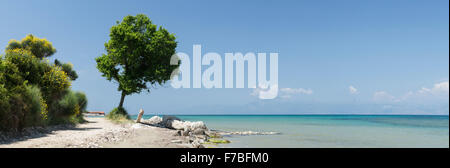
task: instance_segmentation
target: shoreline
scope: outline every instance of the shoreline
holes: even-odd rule
[[[284,147],[291,148],[331,147],[329,148],[344,147],[348,148],[361,147],[365,148],[382,147],[388,148],[409,147],[419,148],[426,147],[448,148],[448,117],[443,119],[437,118],[418,117],[414,118],[407,117],[399,118],[395,117],[387,118],[369,117],[365,118],[355,117],[318,117],[314,118],[306,117],[291,118],[253,117],[183,117],[177,122],[164,122],[164,117],[148,115],[138,124],[133,121],[118,123],[102,117],[85,117],[89,122],[76,125],[64,125],[28,128],[20,132],[21,136],[7,137],[10,134],[0,133],[0,148],[198,148],[202,147],[225,148],[232,147],[245,148],[249,147],[260,148]],[[176,116],[165,116],[174,119]]]

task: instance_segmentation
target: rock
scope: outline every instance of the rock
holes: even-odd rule
[[[194,148],[203,148],[205,147],[201,144],[196,142],[193,142],[192,145]]]
[[[209,138],[205,135],[194,135],[195,138],[203,141],[205,141]]]
[[[164,117],[163,115],[162,122],[159,124],[167,128],[173,128],[172,126],[172,122],[175,121],[180,121],[182,120],[174,116],[169,116],[165,115]]]
[[[209,139],[208,142],[215,143],[215,144],[224,143],[222,144],[230,143],[230,141],[225,139],[218,139],[212,138],[214,139]]]
[[[185,128],[187,128],[186,122],[185,122],[178,120],[170,120],[166,122],[166,127],[169,128],[170,128],[178,130],[183,130],[188,131],[190,130]]]
[[[163,123],[164,122],[171,120],[177,120],[181,121],[182,120],[177,117],[176,116],[164,115],[162,119],[163,119]]]
[[[173,121],[168,121],[166,126],[169,128],[180,130],[191,131],[197,130],[201,130],[205,131],[207,128],[205,124],[201,121],[195,122],[185,121],[175,120],[171,120]]]
[[[149,119],[144,121],[146,124],[156,125],[160,125],[162,122],[163,120],[164,119],[158,116],[154,116]]]
[[[181,144],[182,142],[182,140],[172,140],[171,143],[176,143]]]
[[[180,119],[174,116],[163,116],[162,120],[159,124],[167,128],[178,130],[183,130],[183,132],[181,132],[181,135],[186,136],[190,135],[188,134],[200,135],[204,135],[207,130],[207,128],[205,124],[201,121],[193,122],[187,121],[183,121]],[[160,121],[159,119],[156,121]]]
[[[212,131],[205,131],[205,135],[211,138],[222,138],[222,134],[221,136],[218,132]]]
[[[206,130],[207,128],[205,124],[201,121],[196,121],[198,122],[187,122],[188,127],[189,125],[190,130],[194,130],[199,129]]]
[[[191,132],[182,130],[181,133],[182,136],[189,136],[189,133]]]
[[[179,130],[175,132],[174,135],[175,136],[182,136],[182,132],[183,131]]]
[[[197,139],[195,140],[191,142],[193,143],[191,143],[194,148],[203,148],[205,147],[201,144],[205,141],[202,141]]]
[[[191,132],[195,135],[205,135],[205,129],[199,128],[196,129]]]

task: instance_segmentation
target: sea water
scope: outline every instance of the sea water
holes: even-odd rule
[[[438,147],[449,148],[449,116],[400,115],[175,115],[181,119],[189,121],[203,121],[211,129],[226,131],[247,131],[270,132],[279,132],[279,135],[253,135],[243,136],[239,135],[225,136],[232,143],[219,145],[216,147],[253,147],[257,148],[262,147],[276,147],[325,148],[329,147],[336,148],[357,148],[361,147],[370,148],[385,147],[389,148],[396,147],[411,147],[415,148],[428,147]],[[153,115],[144,115],[145,120]]]

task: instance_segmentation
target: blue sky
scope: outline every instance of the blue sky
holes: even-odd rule
[[[43,0],[39,1],[4,0],[0,1],[0,46],[6,46],[10,39],[22,39],[27,33],[50,40],[58,51],[51,59],[56,58],[73,63],[80,77],[73,84],[73,89],[85,92],[89,100],[88,110],[109,111],[118,104],[120,97],[116,84],[105,80],[97,70],[94,58],[104,53],[104,43],[108,40],[110,27],[127,15],[135,15],[141,13],[148,15],[155,24],[161,25],[177,36],[178,46],[177,51],[192,54],[192,45],[201,44],[203,53],[216,52],[222,55],[227,52],[279,52],[279,87],[284,89],[278,98],[273,100],[260,100],[252,94],[254,89],[174,89],[167,85],[154,90],[149,94],[145,93],[126,97],[125,106],[130,113],[135,114],[142,107],[147,113],[166,114],[241,114],[245,113],[298,114],[338,113],[369,114],[449,114],[448,98],[449,62],[449,5],[447,0],[391,0],[363,1],[359,0],[327,1],[239,1],[214,2],[204,1],[111,1],[77,1]],[[306,94],[300,90],[311,90],[313,93]]]

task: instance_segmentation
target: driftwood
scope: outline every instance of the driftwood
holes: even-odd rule
[[[136,123],[140,123],[143,115],[144,114],[144,110],[142,109],[141,108],[137,118]]]

